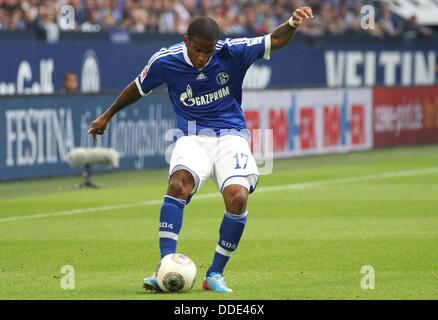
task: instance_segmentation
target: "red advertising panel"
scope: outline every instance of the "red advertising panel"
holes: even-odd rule
[[[324,140],[323,144],[325,147],[337,146],[339,144],[340,136],[340,123],[341,119],[340,117],[339,106],[336,105],[332,106],[327,105],[323,107],[324,135],[323,134]]]
[[[351,112],[352,114],[351,119],[352,117],[351,124],[351,135],[352,145],[359,145],[363,144],[366,140],[365,119],[365,106],[362,104],[353,104],[352,107]]]
[[[309,107],[303,107],[300,111],[300,142],[302,150],[312,149],[316,148],[316,140],[315,125],[316,119],[315,112],[315,108]]]
[[[269,128],[273,128],[274,146],[274,151],[281,151],[286,150],[287,134],[287,122],[286,113],[284,109],[277,110],[270,108],[268,113],[269,115]]]
[[[433,87],[390,88],[375,88],[373,96],[373,113],[374,147],[379,147],[409,145],[432,143],[438,143],[438,86]]]
[[[295,156],[348,152],[350,151],[371,149],[373,144],[372,129],[372,89],[366,88],[357,88],[355,89],[316,89],[248,91],[244,92],[242,104],[244,108],[247,127],[253,133],[260,131],[258,139],[251,139],[254,154],[257,150],[272,150],[272,154],[276,158]],[[265,130],[270,131],[272,141],[269,145],[271,149],[265,147],[268,143],[261,137],[267,137]],[[259,140],[259,144],[253,143]]]
[[[260,110],[245,110],[244,114],[245,118],[246,126],[247,129],[250,133],[253,138],[255,134],[254,131],[261,128]],[[261,151],[261,143],[259,143],[259,140],[255,139],[251,139],[250,148],[251,146],[251,151],[254,153],[260,153]]]

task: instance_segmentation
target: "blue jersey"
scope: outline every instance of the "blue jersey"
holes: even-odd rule
[[[240,131],[245,129],[244,113],[241,106],[242,96],[242,86],[244,77],[248,69],[254,61],[260,58],[269,59],[271,50],[270,35],[252,38],[227,39],[223,41],[218,41],[216,45],[216,51],[208,62],[202,69],[198,69],[193,66],[188,56],[184,41],[169,48],[164,48],[154,54],[135,81],[139,92],[144,96],[148,94],[156,87],[163,83],[167,84],[170,100],[176,114],[177,126],[185,135],[195,130],[189,127],[189,122],[196,121],[196,133],[206,129],[211,129],[217,134],[226,129],[236,129],[230,131]]]

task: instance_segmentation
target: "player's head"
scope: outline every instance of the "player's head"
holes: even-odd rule
[[[216,42],[218,41],[220,33],[218,24],[211,18],[204,16],[198,16],[189,25],[187,33],[184,37],[184,41],[186,45],[189,57],[192,63],[196,68],[200,68],[204,67],[215,51]]]

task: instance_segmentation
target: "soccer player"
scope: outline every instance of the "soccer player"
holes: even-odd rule
[[[241,105],[243,80],[246,72],[254,61],[261,58],[268,60],[272,51],[279,49],[291,40],[298,26],[308,19],[313,18],[311,7],[300,7],[295,10],[289,20],[276,28],[272,33],[261,37],[219,40],[220,31],[216,21],[204,16],[195,18],[190,24],[182,42],[167,49],[162,49],[154,54],[141,72],[121,93],[109,108],[93,122],[89,131],[93,138],[104,133],[110,120],[117,112],[150,93],[153,89],[163,83],[167,84],[170,100],[176,114],[177,126],[181,133],[176,141],[170,162],[168,186],[160,211],[159,240],[161,258],[176,251],[178,236],[182,225],[184,209],[192,197],[209,177],[213,176],[224,199],[225,211],[219,230],[219,238],[212,261],[202,285],[204,289],[219,292],[233,292],[224,281],[223,271],[231,255],[236,249],[243,233],[248,213],[247,208],[248,195],[255,190],[259,174],[257,166],[249,147],[249,136],[245,128],[244,114]],[[143,285],[146,289],[159,290],[156,275],[143,280]]]

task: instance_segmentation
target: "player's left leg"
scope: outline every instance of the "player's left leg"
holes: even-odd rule
[[[232,254],[236,250],[244,230],[246,222],[247,214],[246,210],[249,192],[247,188],[238,184],[231,184],[224,188],[223,195],[226,209],[224,215],[219,231],[219,239],[214,256],[213,261],[207,272],[206,278],[203,284],[203,289],[221,292],[232,292],[232,289],[228,288],[224,280],[223,273],[224,269]]]
[[[258,169],[255,160],[252,155],[247,141],[241,137],[235,136],[221,137],[214,170],[216,181],[224,198],[225,206],[225,211],[219,232],[219,238],[214,255],[213,261],[207,272],[205,280],[203,284],[204,289],[220,292],[232,292],[225,283],[223,275],[223,271],[233,252],[236,250],[244,230],[248,213],[247,208],[248,197],[250,192],[254,191],[258,180]]]

